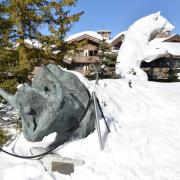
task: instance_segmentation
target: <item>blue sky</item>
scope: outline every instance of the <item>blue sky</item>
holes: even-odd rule
[[[79,22],[75,23],[74,26],[69,33],[70,34],[88,30],[92,30],[96,31],[102,29],[107,29],[112,31],[112,36],[113,36],[120,32],[125,30],[136,20],[142,17],[155,12],[160,11],[162,15],[166,17],[175,27],[174,33],[180,33],[180,0],[124,0],[79,0],[75,8],[70,11],[73,12],[84,11],[85,13],[81,18]]]

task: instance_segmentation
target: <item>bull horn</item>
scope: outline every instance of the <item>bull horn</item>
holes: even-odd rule
[[[0,88],[0,96],[1,96],[9,103],[14,107],[16,107],[15,99],[14,95],[13,95],[6,91]]]

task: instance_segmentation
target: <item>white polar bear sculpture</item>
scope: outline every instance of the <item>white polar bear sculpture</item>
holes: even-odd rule
[[[168,51],[165,49],[157,49],[149,45],[150,40],[151,40],[156,37],[157,34],[167,32],[171,32],[174,27],[173,25],[169,23],[167,19],[160,15],[160,12],[159,12],[147,16],[140,19],[130,26],[125,36],[125,38],[119,51],[116,63],[116,74],[120,76],[122,78],[127,78],[131,77],[132,74],[136,75],[137,78],[141,80],[147,80],[147,76],[145,72],[144,71],[140,69],[141,63],[143,61],[150,62],[158,58],[163,57],[168,55]]]

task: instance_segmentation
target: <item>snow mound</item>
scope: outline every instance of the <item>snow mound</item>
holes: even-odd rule
[[[69,176],[62,175],[56,172],[46,172],[41,161],[33,160],[23,160],[14,158],[0,153],[1,164],[0,162],[0,180],[16,179],[21,180],[71,180],[90,180],[94,179],[103,180],[152,180],[156,179],[161,180],[165,180],[180,179],[180,118],[180,100],[180,83],[167,83],[167,84],[152,82],[143,82],[132,80],[132,88],[128,85],[128,80],[124,79],[118,79],[116,80],[105,80],[99,81],[99,86],[95,86],[93,81],[86,84],[88,86],[95,90],[99,99],[111,131],[109,135],[102,119],[100,121],[104,150],[102,153],[99,149],[97,130],[86,138],[68,143],[58,148],[56,154],[73,159],[81,159],[86,163],[81,166],[75,167],[75,172]],[[30,147],[46,147],[50,141],[54,139],[54,136],[44,139],[44,141],[37,143],[33,143],[27,142],[21,135],[12,145],[5,148],[8,150],[14,149],[15,152],[24,155],[30,155]]]

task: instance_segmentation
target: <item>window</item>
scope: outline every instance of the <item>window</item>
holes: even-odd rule
[[[79,56],[84,56],[84,50],[80,50],[79,52]]]
[[[176,59],[175,61],[174,59],[174,68],[180,68],[180,59]]]
[[[97,51],[89,51],[89,56],[96,56],[97,55]]]

